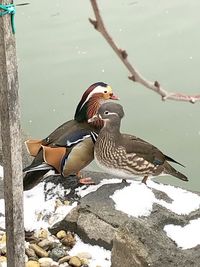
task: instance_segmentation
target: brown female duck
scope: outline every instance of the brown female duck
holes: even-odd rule
[[[111,102],[102,104],[97,113],[93,118],[89,119],[89,122],[94,122],[100,119],[104,121],[104,125],[99,134],[91,133],[94,143],[96,140],[94,151],[95,159],[98,165],[106,171],[112,174],[126,178],[132,178],[135,176],[142,176],[143,178],[142,182],[145,183],[149,176],[156,176],[162,173],[169,174],[184,181],[188,181],[188,178],[183,174],[174,169],[168,162],[169,161],[182,165],[180,163],[165,155],[157,148],[151,144],[135,136],[121,133],[120,128],[121,120],[124,116],[124,112],[122,106],[116,103]]]

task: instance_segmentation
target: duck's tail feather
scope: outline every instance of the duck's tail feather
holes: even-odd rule
[[[170,157],[165,155],[165,159],[168,161],[175,163],[183,167],[185,167],[185,166],[177,161]]]
[[[28,167],[24,168],[23,173],[24,171],[25,175],[23,179],[23,187],[25,191],[28,190],[32,189],[35,186],[43,179],[43,177],[49,170],[53,169],[53,167],[43,162],[43,154],[41,150],[32,162]]]
[[[31,189],[41,182],[43,178],[43,176],[50,170],[40,170],[42,171],[27,172],[24,177],[23,180],[23,187],[24,191],[30,190]]]
[[[169,164],[170,163],[165,162],[165,166],[164,167],[165,173],[169,174],[175,177],[184,181],[188,181],[188,179],[185,175],[178,171]]]

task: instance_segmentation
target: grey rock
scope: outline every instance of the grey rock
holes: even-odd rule
[[[200,261],[200,254],[191,252],[197,249],[180,250],[176,245],[166,234],[154,225],[149,226],[143,219],[136,219],[130,220],[123,225],[119,228],[113,241],[112,256],[112,267],[131,266],[138,267],[142,266],[165,267],[186,266],[184,267],[195,266],[199,266],[197,265]],[[198,251],[200,251],[200,246],[198,246]]]
[[[112,267],[131,266],[138,266],[169,267],[182,266],[186,267],[193,266],[198,266],[200,259],[200,245],[190,249],[183,250],[177,247],[174,241],[169,238],[163,229],[165,225],[170,224],[185,226],[191,220],[200,218],[200,210],[194,211],[187,215],[179,215],[158,204],[154,203],[152,213],[147,217],[135,218],[115,209],[113,200],[110,197],[115,191],[128,185],[125,183],[103,185],[96,191],[89,194],[79,200],[79,205],[70,212],[61,222],[54,225],[50,230],[54,234],[60,230],[73,231],[79,235],[83,241],[92,244],[96,244],[102,246],[107,249],[112,249]],[[158,190],[152,190],[157,199],[161,199],[169,203],[173,202],[165,193]],[[89,176],[96,177],[96,172]],[[100,176],[105,174],[98,174],[98,180]]]
[[[49,257],[53,259],[54,261],[58,261],[61,257],[62,258],[67,255],[67,252],[61,247],[55,247],[57,248],[53,248],[51,252],[49,253]]]

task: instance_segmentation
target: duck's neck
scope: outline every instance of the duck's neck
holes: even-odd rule
[[[90,98],[80,109],[76,111],[74,119],[79,122],[86,122],[96,114],[100,106],[105,100],[101,98],[100,99],[98,95],[95,96]],[[101,120],[97,120],[92,123],[93,126],[100,129],[103,127],[103,121]]]
[[[120,122],[118,121],[113,122],[107,121],[105,121],[104,124],[102,131],[101,129],[101,134],[107,136],[106,138],[107,138],[113,141],[118,139],[120,136],[121,135],[120,130]]]

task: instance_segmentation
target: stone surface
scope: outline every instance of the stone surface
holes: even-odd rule
[[[82,265],[81,261],[78,257],[74,256],[70,258],[72,259],[69,260],[69,265],[73,266],[74,267],[80,267]]]
[[[30,244],[29,247],[34,250],[36,255],[40,257],[48,257],[48,252],[47,252],[36,244]]]
[[[171,224],[183,226],[187,224],[190,220],[200,218],[200,210],[194,211],[187,215],[179,215],[158,204],[154,203],[152,213],[146,217],[135,218],[115,209],[113,200],[109,197],[117,190],[122,188],[128,184],[122,183],[104,185],[96,191],[89,194],[79,200],[79,205],[68,214],[63,221],[54,225],[50,230],[53,233],[57,233],[60,229],[73,231],[79,235],[83,241],[92,244],[96,244],[102,246],[107,249],[112,249],[112,267],[131,266],[138,266],[169,267],[182,266],[186,267],[195,266],[200,262],[200,245],[190,249],[183,250],[177,247],[174,241],[169,238],[163,229],[165,225]],[[157,199],[160,199],[171,204],[172,199],[165,193],[158,190],[151,189]],[[96,176],[93,173],[92,177]]]
[[[33,261],[31,260],[25,263],[25,267],[40,267],[40,265],[37,261]]]
[[[113,242],[112,257],[112,267],[131,266],[137,267],[142,266],[165,267],[186,266],[184,267],[194,266],[196,267],[200,260],[200,246],[193,249],[183,250],[179,249],[176,245],[171,239],[167,237],[165,233],[154,224],[149,224],[142,219],[133,219],[135,220],[130,220],[120,227],[116,234],[115,238]]]
[[[65,237],[66,235],[66,231],[62,230],[60,231],[56,234],[56,235],[58,239],[61,239]]]
[[[51,257],[54,261],[58,261],[59,259],[64,257],[64,255],[65,257],[67,253],[66,252],[62,247],[55,247],[57,248],[53,248],[51,252],[49,253],[49,257]]]

